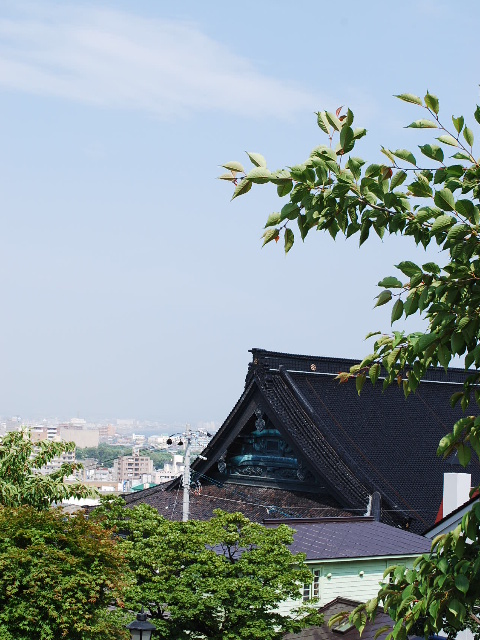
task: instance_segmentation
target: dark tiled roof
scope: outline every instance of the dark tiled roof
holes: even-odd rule
[[[357,362],[352,360],[282,354],[254,349],[246,384],[256,383],[284,428],[299,445],[313,467],[331,479],[333,488],[337,488],[351,509],[365,504],[369,494],[376,490],[381,493],[383,504],[382,519],[386,522],[400,522],[411,518],[411,529],[419,533],[434,522],[442,497],[444,472],[464,471],[435,455],[438,443],[462,414],[459,406],[452,410],[449,402],[450,396],[460,388],[466,373],[461,369],[450,369],[446,375],[443,369],[431,369],[416,393],[405,399],[402,391],[396,386],[390,387],[383,393],[380,381],[374,388],[368,383],[358,397],[354,384],[340,384],[334,379],[336,374]],[[475,458],[467,470],[476,484],[480,483],[480,466]]]
[[[360,640],[359,632],[354,627],[343,633],[339,633],[334,631],[328,627],[328,621],[335,615],[345,612],[350,613],[360,602],[339,597],[319,609],[319,611],[324,614],[325,623],[320,627],[312,627],[303,630],[297,634],[285,634],[284,640]],[[389,616],[380,610],[377,614],[374,622],[367,623],[361,637],[362,640],[373,640],[378,629],[386,625],[393,627],[393,622]],[[379,635],[380,640],[384,639],[388,632]]]
[[[328,518],[315,521],[298,521],[294,520],[284,521],[295,529],[294,541],[290,548],[293,553],[305,553],[308,560],[322,560],[344,558],[374,557],[408,555],[419,555],[430,551],[431,541],[419,535],[375,521],[371,518]],[[278,521],[266,521],[267,526],[277,525]]]
[[[243,393],[220,429],[204,451],[206,461],[198,459],[193,463],[193,472],[204,477],[217,476],[217,463],[258,407],[266,414],[310,471],[321,480],[333,502],[323,495],[306,494],[301,498],[293,491],[268,489],[260,487],[239,490],[226,484],[221,488],[205,486],[198,500],[192,495],[191,517],[205,519],[216,508],[225,508],[242,511],[259,522],[269,516],[267,505],[276,505],[281,516],[319,516],[317,508],[337,506],[357,516],[367,513],[373,492],[379,492],[382,504],[381,519],[385,523],[409,528],[418,534],[433,525],[442,499],[444,472],[465,471],[461,467],[435,456],[438,443],[462,414],[459,406],[452,410],[449,401],[451,395],[460,389],[465,377],[464,369],[430,369],[417,392],[405,400],[403,392],[395,385],[382,392],[381,380],[374,389],[367,383],[359,397],[352,383],[340,385],[334,376],[358,362],[354,360],[286,354],[253,348]],[[165,487],[149,489],[136,495],[136,500],[152,503],[162,512],[171,511],[180,482],[176,479]],[[467,469],[475,485],[480,484],[480,465],[475,456]],[[180,507],[181,495],[176,502],[175,514]]]
[[[334,502],[326,499],[322,502],[318,497],[313,494],[254,486],[242,486],[227,484],[223,486],[211,485],[204,485],[199,492],[191,491],[190,496],[190,519],[207,520],[211,518],[215,509],[221,509],[228,512],[241,512],[254,522],[262,522],[265,518],[280,517],[315,517],[324,516],[328,517],[343,516],[348,516],[349,512],[338,507]],[[178,487],[167,491],[164,487],[153,487],[146,490],[123,496],[128,506],[132,507],[141,503],[149,504],[157,509],[161,515],[169,519],[178,521],[182,519],[182,490]]]

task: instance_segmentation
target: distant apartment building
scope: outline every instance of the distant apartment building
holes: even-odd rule
[[[99,429],[86,429],[80,426],[68,425],[60,425],[58,428],[58,435],[62,441],[71,442],[75,443],[76,447],[81,448],[91,447],[95,448],[98,447],[100,440],[100,434]]]
[[[184,468],[183,459],[183,455],[173,455],[171,463],[165,463],[163,469],[156,470],[153,475],[153,481],[158,484],[171,480],[183,474]]]
[[[100,443],[108,443],[112,441],[115,437],[116,433],[116,429],[114,425],[110,424],[106,425],[99,425],[99,437]]]
[[[166,448],[167,446],[167,441],[169,437],[166,433],[162,435],[155,435],[148,437],[148,443],[149,445],[160,446]]]
[[[153,461],[149,456],[134,455],[129,456],[123,456],[114,460],[113,467],[113,477],[116,481],[121,482],[141,478],[146,475],[152,475],[154,470],[153,467]]]
[[[28,428],[30,435],[30,437],[33,442],[38,442],[44,440],[51,440],[53,441],[58,440],[58,427],[51,425],[32,425]]]

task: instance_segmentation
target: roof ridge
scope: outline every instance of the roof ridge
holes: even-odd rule
[[[285,518],[267,518],[262,521],[266,524],[307,524],[324,523],[328,524],[333,523],[337,524],[338,523],[367,522],[375,522],[375,519],[371,516],[336,516],[332,517],[323,517],[303,518],[299,517]]]
[[[346,369],[355,364],[361,363],[362,358],[351,358],[302,354],[291,353],[272,351],[260,348],[253,348],[249,350],[252,354],[253,358],[253,365],[265,365],[276,369],[283,366],[290,370],[295,370],[295,364],[299,371],[308,371],[312,373],[339,373],[342,368]],[[424,381],[463,382],[467,372],[464,368],[458,367],[448,367],[447,373],[443,367],[430,367],[422,379]]]

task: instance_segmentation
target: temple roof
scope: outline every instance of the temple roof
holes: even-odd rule
[[[207,460],[196,459],[192,466],[192,478],[202,482],[203,501],[198,513],[205,514],[216,508],[223,508],[233,492],[245,491],[277,491],[264,500],[255,498],[251,501],[275,506],[293,516],[301,516],[309,511],[308,503],[298,502],[298,510],[293,509],[301,485],[267,479],[220,474],[220,466],[247,432],[252,434],[252,419],[261,414],[268,423],[270,431],[276,429],[300,465],[314,480],[301,499],[360,515],[371,514],[372,497],[377,492],[381,498],[381,521],[420,533],[434,523],[442,497],[444,472],[465,471],[461,466],[435,456],[438,442],[462,415],[460,407],[450,408],[449,397],[460,389],[465,377],[464,369],[430,369],[416,393],[405,399],[402,390],[395,385],[382,392],[381,378],[373,388],[368,382],[359,397],[354,383],[340,384],[334,377],[358,362],[354,360],[287,354],[252,348],[252,361],[249,366],[242,395],[217,433],[203,452]],[[149,489],[134,496],[152,503],[163,504],[162,490]],[[480,464],[474,456],[467,470],[475,484],[480,483]],[[165,487],[167,493],[178,491],[180,482],[177,478]],[[248,512],[268,517],[264,508],[252,508]],[[290,504],[289,510],[281,505],[284,498]],[[208,500],[216,502],[215,506],[206,507]],[[195,509],[192,505],[191,517],[195,517]]]
[[[220,486],[216,484],[206,484],[190,492],[190,519],[207,520],[211,518],[215,509],[221,509],[230,513],[241,512],[252,521],[261,523],[267,518],[277,517],[296,518],[300,517],[307,518],[346,516],[350,515],[348,511],[337,506],[332,500],[323,502],[313,494],[289,491],[252,485],[246,486],[227,484]],[[182,520],[182,490],[178,488],[167,490],[164,485],[131,494],[123,495],[129,508],[141,503],[146,503],[156,508],[160,514],[169,519],[178,521]]]

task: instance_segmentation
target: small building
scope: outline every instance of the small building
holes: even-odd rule
[[[60,425],[58,429],[58,434],[61,440],[67,442],[74,442],[77,448],[85,448],[89,447],[93,448],[97,448],[99,444],[99,429],[87,429],[80,425]]]
[[[303,586],[303,601],[317,599],[321,607],[338,597],[364,602],[372,598],[378,593],[385,569],[390,566],[400,564],[411,567],[416,557],[430,551],[431,541],[422,536],[376,521],[371,517],[344,517],[340,518],[296,519],[273,519],[264,521],[267,527],[275,527],[281,524],[287,524],[295,530],[294,540],[289,549],[294,553],[303,553],[306,557],[306,563],[312,572],[312,582]],[[281,605],[281,611],[287,611],[298,605],[298,601],[287,601]]]
[[[118,482],[134,481],[134,479],[141,478],[145,475],[153,475],[153,460],[148,456],[142,456],[138,454],[134,454],[130,456],[122,456],[114,460],[113,465],[113,478]]]
[[[325,621],[324,625],[309,627],[296,634],[286,634],[283,640],[360,640],[359,632],[348,620],[330,627],[328,623],[332,617],[345,612],[350,613],[361,603],[358,601],[346,598],[340,596],[319,608],[319,612],[323,613]],[[381,628],[387,625],[393,627],[392,619],[380,608],[374,622],[367,622],[361,637],[361,640],[383,640],[390,631],[385,631],[379,635],[376,634]]]

